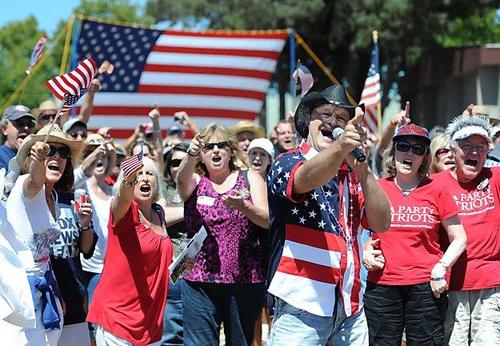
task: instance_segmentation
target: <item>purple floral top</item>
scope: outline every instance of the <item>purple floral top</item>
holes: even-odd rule
[[[230,211],[224,206],[222,198],[223,194],[216,192],[208,178],[202,176],[198,185],[186,203],[184,210],[185,221],[189,237],[193,236],[203,224],[207,232],[207,237],[196,259],[196,263],[191,271],[184,274],[184,278],[190,281],[233,284],[261,283],[265,281],[267,262],[267,231],[250,222],[242,212],[235,210]],[[240,171],[235,185],[232,189],[236,190],[244,188],[248,189],[244,174]]]

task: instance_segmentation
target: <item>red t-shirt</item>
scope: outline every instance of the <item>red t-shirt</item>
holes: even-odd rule
[[[474,290],[498,287],[500,283],[500,167],[493,168],[484,168],[476,179],[466,184],[461,184],[453,177],[449,171],[440,172],[431,176],[449,190],[459,209],[460,218],[467,235],[467,248],[452,268],[450,290]]]
[[[411,285],[429,282],[432,268],[440,259],[443,253],[440,248],[439,237],[439,230],[443,221],[459,212],[445,185],[441,185],[430,179],[422,183],[405,197],[399,187],[395,183],[393,178],[384,178],[379,181],[391,204],[391,226],[385,233],[373,233],[373,239],[380,239],[380,247],[385,258],[385,265],[383,270],[369,272],[368,280],[379,284],[392,285]]]
[[[146,225],[140,222],[137,203],[133,200],[129,209],[123,218],[113,225],[113,218],[111,213],[108,226],[108,240],[102,275],[96,288],[87,318],[88,321],[99,325],[109,332],[136,345],[146,345],[161,340],[163,316],[166,300],[169,277],[168,267],[172,260],[172,241],[167,237],[163,238]]]

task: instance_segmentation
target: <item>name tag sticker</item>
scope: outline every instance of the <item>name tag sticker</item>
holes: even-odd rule
[[[197,200],[197,204],[203,205],[210,206],[210,207],[214,205],[215,201],[216,200],[212,197],[206,196],[199,196]]]

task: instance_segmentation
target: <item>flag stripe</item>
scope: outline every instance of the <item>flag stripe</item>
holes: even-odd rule
[[[279,264],[277,271],[288,274],[308,278],[317,281],[330,284],[335,284],[339,281],[340,273],[340,269],[325,266],[297,259],[286,257],[282,257]]]
[[[247,98],[252,98],[257,100],[261,100],[265,94],[264,92],[258,92],[246,90],[242,90],[226,88],[215,88],[197,87],[185,86],[153,85],[144,85],[144,84],[139,87],[139,92],[153,93],[157,93],[161,94],[165,93],[174,94],[189,94],[202,95],[223,96],[227,96]]]
[[[140,79],[141,85],[154,85],[177,86],[195,87],[220,88],[226,88],[240,90],[258,91],[263,93],[267,90],[269,82],[266,80],[244,77],[232,76],[206,75],[199,75],[176,73],[158,73],[144,72]],[[139,86],[139,91],[143,90]],[[189,90],[185,93],[189,94]],[[231,96],[230,92],[227,96]]]
[[[200,74],[237,76],[257,78],[267,80],[271,77],[272,73],[271,72],[251,70],[245,69],[229,68],[221,67],[210,67],[188,66],[175,65],[161,64],[149,64],[145,66],[144,71],[159,72],[174,72],[190,74]]]
[[[304,244],[315,247],[321,249],[330,250],[339,248],[337,237],[335,234],[331,233],[324,232],[311,230],[310,228],[298,226],[297,225],[287,224],[286,227],[286,239],[292,241],[299,243]]]
[[[201,54],[213,55],[230,56],[260,57],[262,58],[277,59],[281,53],[274,51],[254,50],[236,49],[214,48],[183,47],[180,47],[163,45],[154,47],[153,51],[157,52],[174,53]]]
[[[217,118],[222,117],[234,118],[236,122],[239,118],[248,119],[252,119],[256,113],[252,112],[247,112],[238,110],[210,108],[196,108],[192,106],[188,107],[166,107],[159,105],[162,116],[174,115],[174,113],[184,109],[191,116],[206,117],[213,118],[212,121],[218,121]],[[135,115],[145,117],[151,111],[151,107],[149,105],[127,106],[115,106],[93,106],[93,115],[99,116],[112,117],[133,116]],[[109,121],[114,121],[111,117]]]
[[[158,38],[157,45],[162,46],[194,47],[201,48],[209,48],[222,49],[227,48],[264,51],[275,50],[277,46],[281,46],[282,42],[285,37],[273,39],[274,38],[264,38],[256,39],[256,37],[235,37],[231,35],[227,35],[223,37],[215,37],[208,35],[199,36],[195,35],[182,35],[167,33],[162,35]]]
[[[199,32],[186,30],[184,31],[171,29],[167,29],[165,32],[166,35],[185,36],[197,37],[212,38],[249,38],[256,40],[279,39],[284,39],[289,33],[285,30],[278,30],[270,32],[264,31],[247,32],[241,31],[242,32],[236,31],[203,31]]]

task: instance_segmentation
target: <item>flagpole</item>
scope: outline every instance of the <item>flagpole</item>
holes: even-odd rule
[[[377,122],[378,130],[380,138],[381,138],[382,134],[382,118],[381,101],[379,100],[376,107],[377,109]],[[374,45],[376,45],[378,42],[378,32],[377,30],[373,30],[372,33],[372,40]],[[379,61],[379,57],[377,56],[377,61]],[[377,50],[377,54],[378,56],[378,48]]]
[[[296,46],[295,37],[296,33],[292,30],[289,35],[289,51],[290,55],[289,62],[289,90],[293,99],[295,98],[295,93],[296,89],[295,84],[296,84],[293,77],[293,74],[296,68]]]
[[[330,80],[333,83],[337,85],[340,84],[340,83],[320,59],[309,46],[302,38],[299,34],[295,34],[295,36],[297,43],[303,47],[308,54],[313,60],[321,69]],[[357,105],[357,103],[347,91],[346,92],[349,100],[352,105]]]
[[[65,73],[66,70],[68,66],[70,43],[71,42],[72,32],[75,16],[71,15],[67,24],[66,29],[66,34],[64,47],[60,69],[60,75]]]

